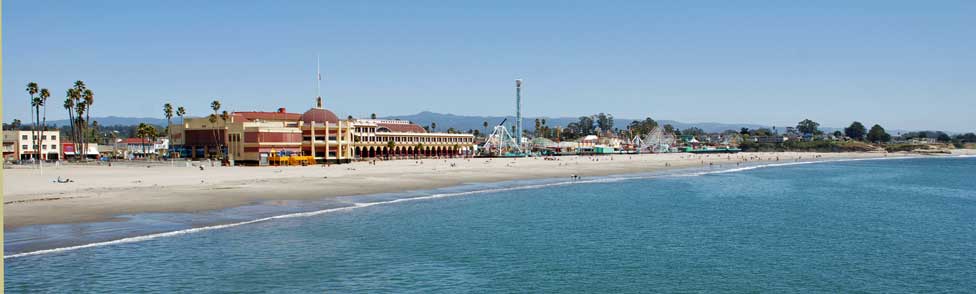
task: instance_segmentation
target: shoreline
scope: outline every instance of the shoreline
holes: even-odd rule
[[[775,161],[755,161],[739,166],[725,165],[721,167],[709,166],[677,167],[673,166],[646,172],[593,176],[580,180],[557,178],[519,179],[486,183],[466,183],[461,185],[420,190],[392,192],[353,196],[334,196],[325,198],[294,201],[262,201],[241,206],[196,213],[130,214],[117,216],[108,221],[61,224],[50,224],[32,225],[11,230],[12,251],[5,252],[5,258],[10,258],[155,239],[158,238],[239,226],[279,219],[310,216],[371,206],[389,204],[400,202],[513,190],[531,189],[552,186],[689,175],[715,174],[756,169],[758,168],[849,161],[870,160],[926,158],[931,156],[855,156],[819,158],[813,160]],[[100,233],[105,231],[116,231],[108,235]],[[155,225],[145,222],[147,220],[157,221]],[[195,218],[195,221],[175,221]],[[78,234],[77,229],[88,233]],[[234,210],[243,209],[244,214]],[[355,197],[349,200],[339,198]],[[171,226],[178,222],[179,226]]]
[[[8,230],[35,225],[70,224],[124,220],[120,216],[147,213],[196,213],[278,201],[334,199],[338,197],[437,189],[475,183],[494,183],[507,181],[568,178],[572,175],[590,177],[653,172],[700,167],[727,168],[731,165],[803,161],[918,156],[904,153],[819,153],[761,152],[716,155],[666,154],[619,155],[594,157],[580,156],[566,156],[552,161],[539,158],[441,159],[381,161],[374,165],[362,162],[324,167],[228,167],[206,168],[202,171],[196,168],[159,166],[146,167],[66,166],[39,171],[32,169],[5,169],[4,229]],[[52,181],[58,177],[74,179],[74,183],[60,184]]]

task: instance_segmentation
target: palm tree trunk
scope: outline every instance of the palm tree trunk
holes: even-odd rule
[[[69,137],[73,137],[74,128],[74,121],[73,114],[71,109],[68,109],[69,115],[69,124],[71,128],[71,132],[69,133]]]
[[[31,138],[30,143],[32,145],[36,144],[36,138],[37,140],[36,133],[37,125],[33,110],[30,114],[32,123],[31,130],[31,136],[36,136]],[[35,108],[32,104],[30,108]],[[40,154],[37,152],[36,148],[34,148],[36,153]],[[33,99],[32,97],[32,102],[30,103],[33,103]]]
[[[42,153],[41,153],[43,141],[42,142],[41,136],[36,136],[35,138],[37,155],[38,161],[42,160]],[[38,122],[39,124],[40,118],[40,106],[36,106],[35,109],[35,115]],[[42,129],[35,123],[35,127],[42,136],[43,134],[40,130]]]
[[[42,134],[47,131],[46,120],[46,104],[45,102],[43,114],[43,119],[41,124],[42,126]],[[45,158],[46,156],[48,154],[45,154]],[[61,153],[59,152],[58,152],[59,154]]]
[[[84,156],[86,162],[87,160],[87,148],[89,143],[88,140],[88,128],[90,121],[90,105],[87,105],[87,107],[85,111],[86,112],[85,125],[85,133],[83,134],[84,146]]]
[[[217,143],[217,133],[215,123],[212,129],[212,133],[214,140],[214,144],[216,147]]]
[[[171,145],[172,147],[172,137],[171,135],[172,131],[171,129],[172,125],[171,121],[171,117],[167,117],[167,122],[168,124],[166,129],[168,142],[167,147],[166,153],[170,160],[173,160],[172,156],[172,152],[169,151]]]

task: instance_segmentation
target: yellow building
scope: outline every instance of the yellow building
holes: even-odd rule
[[[346,162],[363,159],[380,158],[451,157],[473,154],[474,135],[451,133],[429,133],[422,127],[407,121],[364,119],[341,120],[332,112],[322,107],[320,99],[315,106],[302,114],[290,113],[283,108],[275,112],[233,112],[225,120],[219,117],[215,123],[206,118],[186,118],[181,124],[172,126],[171,131],[173,151],[190,158],[217,158],[244,164],[268,164],[270,159],[282,156],[313,156],[315,162]]]

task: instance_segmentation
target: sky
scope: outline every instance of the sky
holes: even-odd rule
[[[843,127],[856,120],[869,126],[877,123],[889,129],[929,129],[976,132],[976,1],[296,1],[32,1],[3,1],[3,121],[30,121],[26,84],[32,80],[52,92],[47,120],[67,118],[62,106],[65,90],[76,80],[83,80],[95,93],[92,116],[161,117],[164,102],[186,107],[189,115],[206,115],[214,98],[230,111],[272,111],[280,107],[299,113],[313,106],[316,93],[316,55],[321,56],[322,92],[327,107],[340,116],[403,115],[426,111],[470,115],[506,115],[514,113],[514,78],[524,79],[523,116],[563,117],[605,112],[620,118],[649,118],[696,122],[754,123],[787,127],[807,117],[829,127]]]

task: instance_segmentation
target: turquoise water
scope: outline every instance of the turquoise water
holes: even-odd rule
[[[287,293],[468,292],[630,293],[641,292],[793,292],[812,293],[869,292],[873,293],[972,292],[976,287],[976,158],[930,158],[922,159],[857,161],[793,165],[693,176],[671,176],[546,186],[409,201],[342,210],[312,216],[281,219],[133,242],[5,259],[7,293],[68,292],[283,292]]]

